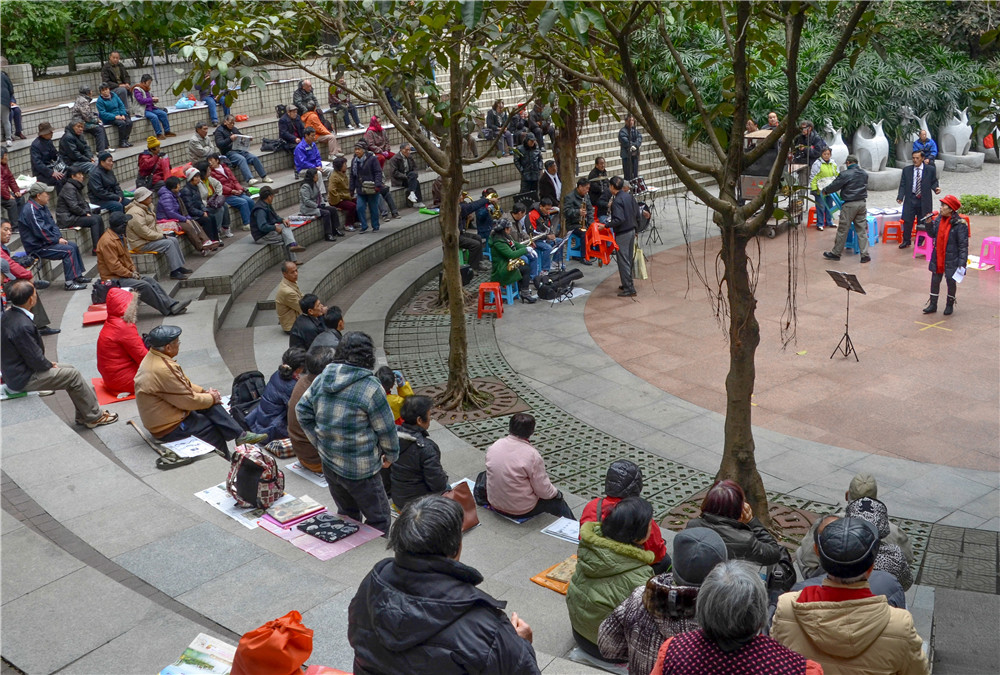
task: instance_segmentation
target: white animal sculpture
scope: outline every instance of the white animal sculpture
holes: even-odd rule
[[[842,137],[842,133],[840,129],[834,129],[831,121],[828,117],[825,121],[825,127],[824,140],[831,149],[832,153],[832,159],[838,167],[844,166],[849,150]]]
[[[876,172],[883,171],[886,167],[889,151],[889,144],[884,134],[882,119],[870,126],[862,125],[856,132],[853,139],[854,149],[854,154],[858,156],[860,167],[867,171]]]
[[[967,109],[963,109],[959,114],[940,127],[938,140],[938,144],[941,152],[951,154],[965,156],[971,148],[972,129],[968,122]]]

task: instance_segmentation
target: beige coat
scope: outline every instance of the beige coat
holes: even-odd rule
[[[155,214],[152,206],[146,207],[134,201],[126,207],[125,212],[133,217],[128,221],[126,229],[126,238],[130,250],[136,250],[147,243],[165,238],[157,224]]]
[[[334,170],[328,182],[328,196],[327,200],[329,204],[334,206],[342,201],[354,201],[349,188],[349,174]]]
[[[770,635],[786,647],[820,663],[826,675],[925,675],[928,671],[928,663],[922,649],[922,640],[916,632],[911,614],[907,610],[890,607],[883,596],[835,602],[825,601],[798,603],[799,591],[780,595]],[[855,589],[868,587],[867,581],[845,585],[826,579],[823,585]]]
[[[301,309],[299,302],[303,296],[296,283],[290,281],[283,277],[275,296],[276,310],[280,326],[286,333],[290,331],[296,319],[301,313]]]
[[[177,362],[156,349],[150,349],[141,362],[135,377],[135,390],[137,407],[144,427],[157,437],[163,436],[178,426],[188,415],[190,411],[208,409],[215,403],[214,398],[201,387],[190,382]]]

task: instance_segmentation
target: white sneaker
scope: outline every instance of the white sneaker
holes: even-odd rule
[[[224,238],[233,238],[234,236],[231,231],[230,229],[223,229],[222,233]]]
[[[411,203],[416,203],[419,201],[415,194],[415,192],[411,191],[410,191],[407,197],[408,201],[413,202]]]
[[[273,179],[269,176],[266,176],[261,179],[262,182],[267,183],[274,183]]]
[[[413,206],[418,209],[422,209],[426,208],[425,204],[422,202],[418,202]]]
[[[261,181],[257,179],[250,179],[248,182],[249,185],[255,185],[259,183]]]

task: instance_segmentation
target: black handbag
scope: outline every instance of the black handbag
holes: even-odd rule
[[[261,145],[261,151],[268,152],[276,151],[282,148],[283,146],[282,142],[277,139],[273,139],[263,138]]]
[[[485,506],[488,504],[487,485],[486,481],[487,477],[486,471],[482,471],[477,475],[473,491],[473,496],[476,503],[480,506]]]

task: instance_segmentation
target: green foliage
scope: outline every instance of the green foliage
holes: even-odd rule
[[[65,39],[65,28],[70,18],[71,3],[49,1],[5,0],[0,5],[0,22],[3,26],[2,52],[10,64],[30,63],[35,77],[43,75],[49,66],[55,64],[59,59]]]
[[[962,205],[961,212],[968,215],[1000,215],[1000,198],[987,195],[970,195],[962,194],[959,199]]]
[[[202,25],[208,18],[211,12],[219,8],[222,3],[184,0],[159,0],[155,2],[136,2],[128,0],[97,0],[90,5],[89,21],[102,35],[114,36],[108,48],[119,50],[125,58],[132,58],[139,66],[148,58],[151,43],[157,51],[166,49],[172,41],[188,33],[192,26]]]

